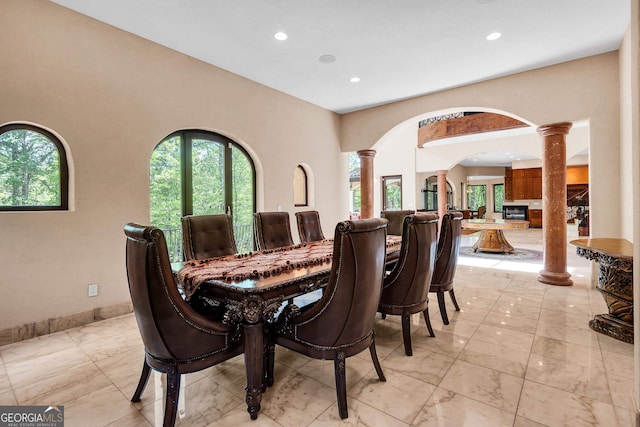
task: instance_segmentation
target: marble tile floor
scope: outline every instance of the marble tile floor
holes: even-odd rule
[[[399,317],[376,319],[377,350],[387,381],[379,382],[367,351],[346,360],[349,418],[340,422],[337,411],[332,361],[312,360],[278,347],[276,351],[276,382],[263,396],[261,413],[256,421],[250,421],[244,401],[244,369],[242,355],[205,371],[183,376],[178,426],[332,426],[337,424],[372,426],[633,426],[633,346],[589,330],[587,322],[595,314],[608,311],[600,294],[591,288],[591,263],[576,256],[573,246],[567,247],[569,271],[575,284],[571,287],[546,286],[535,281],[542,265],[471,258],[460,258],[454,286],[461,311],[456,313],[447,295],[450,325],[443,325],[434,296],[431,300],[430,312],[436,338],[429,337],[423,319],[414,315],[412,329],[413,357],[404,356]],[[85,326],[0,347],[0,405],[64,405],[66,426],[161,426],[164,393],[162,375],[153,374],[140,403],[128,402],[138,381],[143,359],[143,348],[132,313]],[[541,230],[515,230],[504,233],[513,246],[540,250]],[[463,236],[463,245],[472,245],[477,235]]]

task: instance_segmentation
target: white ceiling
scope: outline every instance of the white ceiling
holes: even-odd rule
[[[76,11],[332,111],[344,113],[493,78],[618,49],[629,22],[631,0],[294,0],[50,0]],[[273,36],[278,30],[288,33],[287,41],[276,41]],[[490,42],[484,37],[493,32],[502,32],[502,38]],[[337,59],[331,63],[320,62],[321,55],[333,55]],[[360,83],[350,83],[350,77],[360,76]]]
[[[50,0],[59,4],[134,34],[332,111],[344,113],[493,78],[618,49],[629,22],[631,0],[268,0]],[[504,166],[519,158],[523,160],[535,158],[527,153],[497,151],[480,153],[462,162],[466,166]],[[273,37],[277,31],[287,32],[288,39],[280,42]],[[486,36],[493,32],[503,33],[497,41],[487,41]],[[327,64],[319,60],[322,55],[334,55],[335,61]],[[357,83],[349,82],[354,75],[362,79]]]

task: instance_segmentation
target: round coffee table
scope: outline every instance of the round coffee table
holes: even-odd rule
[[[461,224],[462,228],[480,230],[481,234],[478,240],[473,247],[474,252],[479,251],[499,253],[512,253],[514,249],[505,238],[502,230],[513,229],[525,229],[529,227],[529,222],[524,220],[485,219],[470,219],[468,220],[462,220]]]

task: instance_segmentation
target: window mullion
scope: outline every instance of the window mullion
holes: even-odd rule
[[[182,197],[183,215],[189,215],[193,214],[193,188],[192,165],[192,137],[186,133],[182,133],[182,141],[183,147],[181,159],[183,175],[182,184]]]
[[[229,209],[233,215],[233,190],[232,186],[233,182],[233,174],[232,151],[232,144],[227,142],[225,145],[225,162],[224,185],[225,187],[224,191],[225,197],[224,197],[226,206],[225,207],[225,212],[229,213]]]

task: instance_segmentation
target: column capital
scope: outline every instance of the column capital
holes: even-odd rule
[[[437,170],[436,173],[436,175],[444,175],[446,176],[448,172],[448,170]]]
[[[364,150],[361,150],[357,151],[357,153],[360,158],[367,157],[371,157],[371,158],[375,157],[376,153],[376,151],[372,149],[368,149]]]
[[[539,126],[536,130],[541,137],[545,137],[555,135],[567,135],[572,127],[572,122],[561,122],[557,123],[544,125]]]

